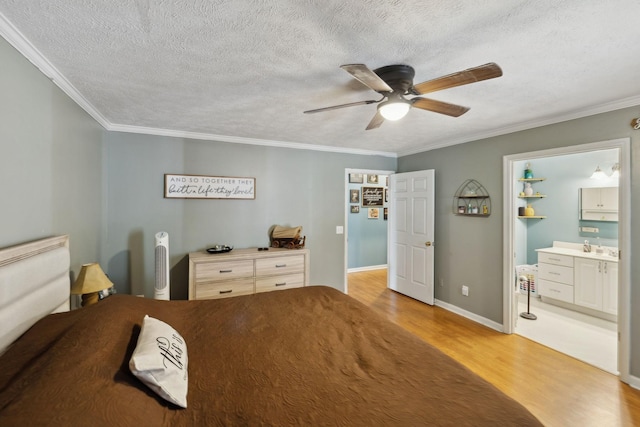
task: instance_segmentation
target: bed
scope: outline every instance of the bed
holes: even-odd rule
[[[68,248],[67,238],[52,238],[0,251],[0,310],[3,353],[0,358],[0,425],[173,425],[402,425],[476,425],[527,426],[542,425],[525,408],[443,353],[344,294],[330,287],[316,286],[223,299],[199,301],[161,301],[116,294],[94,305],[77,310],[44,314],[42,289],[51,294],[48,312],[64,310],[64,299],[69,297]],[[177,330],[186,345],[184,362],[189,376],[186,409],[169,402],[131,373],[131,358],[140,346],[145,314]],[[24,311],[33,306],[33,315],[18,316],[14,304]],[[66,273],[64,290],[60,290],[60,268]],[[50,276],[55,284],[43,283],[41,278]],[[30,291],[13,291],[25,287]]]

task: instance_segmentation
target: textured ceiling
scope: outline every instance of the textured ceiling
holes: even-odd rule
[[[406,154],[624,107],[640,105],[639,0],[586,1],[582,0],[414,0],[410,1],[336,0],[237,0],[233,1],[169,0],[0,0],[0,34],[46,73],[107,129],[217,139],[246,143],[312,146],[316,148]],[[364,63],[372,69],[391,64],[409,64],[416,69],[415,83],[494,61],[503,68],[503,77],[432,93],[429,97],[472,108],[458,119],[413,108],[401,122],[385,122],[379,129],[364,131],[376,110],[376,105],[364,105],[316,114],[303,114],[304,110],[380,97],[339,68],[340,64]]]

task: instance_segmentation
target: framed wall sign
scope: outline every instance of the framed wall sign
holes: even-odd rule
[[[169,198],[192,199],[255,199],[255,191],[256,179],[251,177],[227,177],[213,176],[164,174],[164,197]]]
[[[368,208],[368,219],[378,219],[380,215],[379,214],[379,208]]]
[[[362,207],[382,207],[384,204],[384,187],[366,187],[362,186]]]

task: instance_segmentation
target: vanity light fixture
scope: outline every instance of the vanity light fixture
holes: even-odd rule
[[[612,174],[609,176],[612,178],[619,179],[620,175],[620,167],[619,163],[615,163],[612,168]]]
[[[599,180],[604,179],[606,178],[606,174],[600,169],[599,164],[596,169],[592,175],[591,174],[591,179],[595,179]]]

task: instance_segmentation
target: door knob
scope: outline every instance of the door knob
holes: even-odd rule
[[[431,241],[427,241],[426,243],[425,241],[425,246],[429,247],[432,246],[432,242]]]

